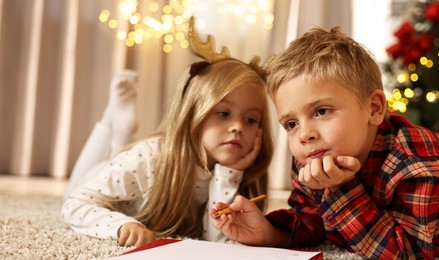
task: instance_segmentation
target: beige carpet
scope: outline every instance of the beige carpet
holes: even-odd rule
[[[118,246],[115,240],[103,240],[89,237],[78,234],[72,231],[64,225],[59,215],[62,198],[45,195],[25,195],[6,193],[0,193],[0,259],[102,259],[118,255],[133,248],[127,248]],[[326,243],[316,249],[324,252],[324,259],[362,259],[355,255],[328,243]]]

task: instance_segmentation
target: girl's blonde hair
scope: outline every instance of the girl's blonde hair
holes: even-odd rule
[[[335,27],[328,32],[320,28],[315,28],[306,33],[301,37],[291,42],[288,48],[274,58],[269,67],[268,88],[268,93],[273,99],[279,87],[283,84],[299,76],[311,81],[334,81],[354,91],[360,102],[364,102],[375,90],[383,88],[380,70],[371,53],[363,46],[341,32],[339,27]]]
[[[187,78],[180,83],[170,109],[159,128],[160,140],[158,157],[154,166],[154,183],[149,191],[149,200],[145,210],[142,215],[136,217],[145,224],[147,228],[156,232],[162,236],[179,236],[200,237],[202,233],[202,219],[206,205],[197,205],[193,197],[193,192],[197,165],[208,171],[206,152],[201,140],[201,130],[204,122],[213,107],[221,101],[224,97],[243,84],[250,84],[255,86],[255,91],[261,91],[265,93],[265,83],[259,74],[249,66],[237,60],[229,59],[216,62],[203,69],[199,74],[190,79],[187,89],[183,92],[183,87],[188,80]],[[268,167],[272,157],[273,149],[267,99],[263,105],[263,113],[260,127],[263,129],[262,145],[260,153],[253,166],[246,170],[238,192],[247,198],[267,192],[268,180]],[[258,206],[263,207],[263,202]]]

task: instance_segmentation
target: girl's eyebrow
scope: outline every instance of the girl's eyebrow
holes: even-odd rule
[[[259,107],[255,107],[253,108],[248,109],[245,111],[253,111],[258,112],[262,114],[263,113],[263,109]],[[221,100],[217,105],[223,103],[230,104],[228,105],[233,105],[233,101],[232,103],[229,99],[228,101],[227,98],[225,98]]]

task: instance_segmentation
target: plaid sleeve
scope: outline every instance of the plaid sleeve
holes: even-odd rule
[[[292,209],[284,209],[271,212],[266,217],[272,224],[274,226],[287,231],[291,234],[290,241],[283,247],[288,248],[298,248],[316,245],[322,243],[325,237],[323,222],[319,216],[311,214],[294,212]]]
[[[384,179],[376,184],[376,188],[372,194],[368,194],[357,178],[342,187],[323,202],[318,212],[335,231],[341,235],[351,250],[364,257],[375,259],[433,259],[438,255],[439,201],[439,195],[437,170],[427,168],[420,162],[409,165],[400,166],[399,170],[407,169],[397,174],[393,179]],[[330,231],[327,238],[331,239]]]

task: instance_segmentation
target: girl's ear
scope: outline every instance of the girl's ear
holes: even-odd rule
[[[383,91],[381,90],[376,90],[371,94],[370,99],[370,119],[369,121],[371,125],[378,126],[382,123],[386,114],[387,108],[387,103],[385,95]]]

